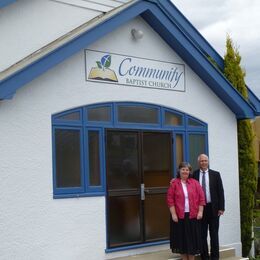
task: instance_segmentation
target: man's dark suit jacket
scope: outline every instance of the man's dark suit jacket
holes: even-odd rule
[[[213,216],[218,216],[218,211],[220,210],[224,211],[225,210],[225,206],[224,191],[222,182],[221,177],[219,172],[209,169],[209,182],[211,199],[213,214]],[[201,170],[197,170],[193,172],[193,178],[194,178],[199,181],[200,171]]]

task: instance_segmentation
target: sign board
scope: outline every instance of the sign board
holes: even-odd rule
[[[177,91],[185,91],[185,69],[184,64],[182,64],[167,62],[130,56],[126,56],[113,53],[108,53],[90,50],[85,50],[86,70],[86,81],[113,83],[113,84],[140,87],[153,88]]]

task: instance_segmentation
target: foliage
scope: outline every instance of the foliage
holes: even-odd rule
[[[218,64],[212,57],[208,55],[207,57],[208,59],[216,69],[218,69],[222,74],[223,72],[221,68]]]
[[[251,248],[252,240],[253,211],[254,205],[254,197],[257,186],[257,168],[253,144],[253,139],[254,135],[251,123],[249,119],[242,120],[238,120],[238,137],[239,159],[239,175],[240,191],[241,229],[242,251],[243,256],[248,256]],[[230,37],[228,35],[226,42],[226,52],[224,60],[224,73],[226,77],[231,83],[241,94],[246,99],[248,99],[248,94],[244,79],[245,73],[240,65],[241,59],[238,50],[234,46]]]

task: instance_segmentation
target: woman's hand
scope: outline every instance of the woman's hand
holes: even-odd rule
[[[203,215],[203,214],[204,213],[199,211],[197,215],[197,220],[198,220],[202,219]]]
[[[172,178],[170,181],[170,185],[174,183],[173,182],[175,181],[175,178]]]
[[[171,216],[172,214],[172,219],[174,222],[178,222],[178,218],[176,214],[172,213]]]

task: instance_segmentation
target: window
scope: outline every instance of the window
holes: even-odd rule
[[[183,161],[184,161],[184,156],[183,158],[184,152],[183,139],[183,135],[181,134],[176,134],[175,139],[175,150],[176,158],[175,156],[176,162],[176,166],[175,168],[177,169],[179,164]]]
[[[158,109],[156,108],[137,105],[133,106],[127,105],[122,105],[118,106],[118,121],[120,122],[129,123],[133,123],[152,124],[158,124],[159,120]]]
[[[88,110],[83,108],[57,114],[52,117],[54,148],[53,146],[54,170],[53,182],[54,184],[54,198],[65,197],[86,196],[99,195],[104,195],[103,161],[101,157],[103,153],[102,128],[98,127],[89,126],[83,118],[86,118],[86,114],[91,114],[91,117],[100,122],[103,122],[100,120],[108,120],[108,117],[104,116],[100,116],[108,113],[102,113],[106,110],[105,106],[100,109],[96,107],[93,114],[93,107]]]
[[[87,120],[90,121],[97,121],[110,122],[111,120],[111,108],[108,106],[103,106],[99,107],[95,107],[87,109]]]
[[[179,126],[183,125],[183,117],[182,115],[167,111],[165,111],[165,125],[174,126]]]
[[[55,132],[56,156],[56,184],[58,188],[75,187],[81,187],[81,162],[80,135],[80,131],[75,129],[71,130],[65,129],[56,129]]]
[[[69,120],[76,121],[80,120],[80,113],[78,112],[72,112],[74,113],[69,113],[59,117],[58,120],[67,120],[65,121]]]
[[[195,127],[202,127],[205,125],[202,123],[198,120],[188,117],[188,126]]]
[[[111,155],[111,151],[105,154],[106,146],[111,147],[116,154],[116,158],[120,158],[121,151],[118,144],[120,142],[131,151],[131,149],[137,152],[139,148],[135,147],[137,142],[131,135],[131,129],[147,129],[151,130],[151,138],[146,147],[152,147],[153,140],[152,135],[153,131],[170,132],[173,139],[172,152],[172,175],[176,175],[176,169],[181,161],[189,161],[194,168],[197,167],[197,158],[200,153],[207,153],[207,125],[198,119],[179,111],[154,105],[128,102],[106,103],[98,104],[77,108],[52,115],[53,157],[53,188],[54,198],[89,196],[99,196],[105,195],[105,182],[106,170],[110,174],[109,170],[112,166],[115,175],[118,166],[116,162],[112,165],[106,165],[106,159]],[[111,129],[114,128],[129,132],[128,138],[120,139],[117,137],[106,136],[107,129]],[[149,149],[146,151],[152,153],[152,161],[156,156],[156,152],[163,153],[167,156],[167,149],[162,151],[155,151]],[[113,181],[117,182],[117,178],[122,178],[118,174]],[[129,171],[128,161],[125,168]],[[164,139],[162,138],[160,143],[164,144]]]
[[[89,130],[88,133],[88,152],[89,172],[89,186],[92,187],[97,187],[101,185],[101,180],[100,171],[101,173],[100,164],[100,134],[98,130]]]
[[[190,133],[188,136],[188,140],[189,146],[188,145],[189,157],[189,161],[193,169],[196,169],[198,166],[197,159],[199,154],[204,153],[206,153],[206,138],[205,134]]]

